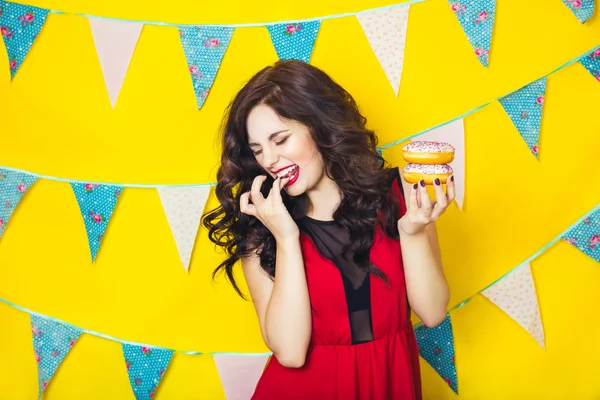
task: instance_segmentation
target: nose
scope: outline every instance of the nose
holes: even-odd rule
[[[265,168],[270,169],[278,162],[279,158],[277,151],[269,146],[267,146],[263,148],[263,164]]]

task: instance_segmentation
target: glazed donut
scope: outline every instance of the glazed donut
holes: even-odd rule
[[[436,178],[440,179],[441,183],[446,183],[447,179],[453,174],[453,170],[449,165],[443,164],[437,164],[433,165],[429,164],[418,164],[410,163],[405,166],[403,170],[403,178],[408,183],[418,183],[423,179],[427,185],[432,185]]]
[[[453,146],[448,143],[443,142],[425,141],[415,141],[408,144],[403,147],[403,157],[408,163],[427,164],[447,164],[453,161],[454,159],[455,150]]]

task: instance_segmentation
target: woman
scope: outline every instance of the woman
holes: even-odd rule
[[[449,292],[441,265],[434,223],[454,199],[454,181],[449,179],[446,195],[438,180],[435,186],[436,200],[431,200],[424,184],[402,186],[397,169],[386,168],[376,149],[377,137],[368,130],[352,96],[319,69],[303,62],[290,60],[279,62],[258,72],[239,92],[229,107],[224,120],[221,163],[216,191],[221,206],[206,215],[204,221],[212,241],[225,249],[228,257],[214,272],[224,271],[240,295],[233,271],[234,264],[240,260],[258,318],[263,339],[273,354],[256,388],[253,399],[362,400],[421,399],[418,351],[410,318],[410,308],[428,326],[435,326],[444,319],[449,298]]]

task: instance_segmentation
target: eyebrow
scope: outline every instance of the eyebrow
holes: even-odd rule
[[[268,140],[271,140],[278,135],[282,133],[290,131],[288,130],[290,129],[285,129],[283,130],[277,131],[270,134],[268,138]],[[249,142],[249,146],[261,146],[257,143],[253,142]]]

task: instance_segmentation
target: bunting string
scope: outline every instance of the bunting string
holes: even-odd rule
[[[26,313],[55,322],[80,331],[87,334],[128,345],[173,351],[181,354],[192,355],[211,354],[245,356],[260,356],[271,355],[271,352],[255,353],[219,352],[203,352],[191,350],[178,350],[166,348],[159,346],[120,339],[113,336],[88,329],[79,327],[56,318],[39,313],[14,303],[4,298],[0,297],[0,302]],[[532,255],[515,267],[487,286],[451,308],[446,312],[449,313],[462,307],[469,303],[473,298],[493,286],[504,278],[535,259],[560,240],[564,238],[566,234],[592,215],[600,210],[600,204],[599,204],[542,247]],[[421,323],[416,323],[413,328],[418,329],[424,325]]]
[[[415,4],[428,1],[429,0],[410,0],[401,3],[385,6],[354,12],[341,13],[324,16],[301,19],[277,21],[248,23],[228,24],[186,23],[180,24],[166,22],[139,20],[105,17],[79,13],[72,13],[50,9],[50,13],[71,15],[95,19],[115,20],[118,21],[151,25],[172,27],[191,26],[218,27],[230,27],[234,28],[253,27],[259,27],[282,24],[304,23],[308,22],[329,20],[355,16],[376,11],[381,11],[403,6]]]
[[[74,183],[86,183],[110,186],[136,188],[149,188],[202,187],[209,187],[216,186],[216,182],[180,184],[151,184],[129,183],[120,183],[84,180],[80,180],[64,178],[32,172],[28,170],[4,166],[0,166],[0,168],[5,170],[27,174],[37,178],[59,182]],[[508,95],[503,95],[463,113],[463,114],[411,135],[389,142],[378,147],[379,151],[387,149],[414,139],[429,132],[462,119],[481,110]],[[556,68],[542,77],[536,79],[524,86],[554,74],[578,62],[593,53],[600,53],[600,45],[598,45],[573,59]]]
[[[508,276],[521,268],[526,266],[546,251],[556,243],[561,240],[564,240],[566,234],[571,231],[592,215],[600,210],[600,204],[599,204],[571,225],[529,257],[512,269],[488,285],[471,296],[447,310],[449,313],[462,307],[469,303],[475,297],[498,283]],[[419,323],[415,325],[415,329],[424,324]]]

